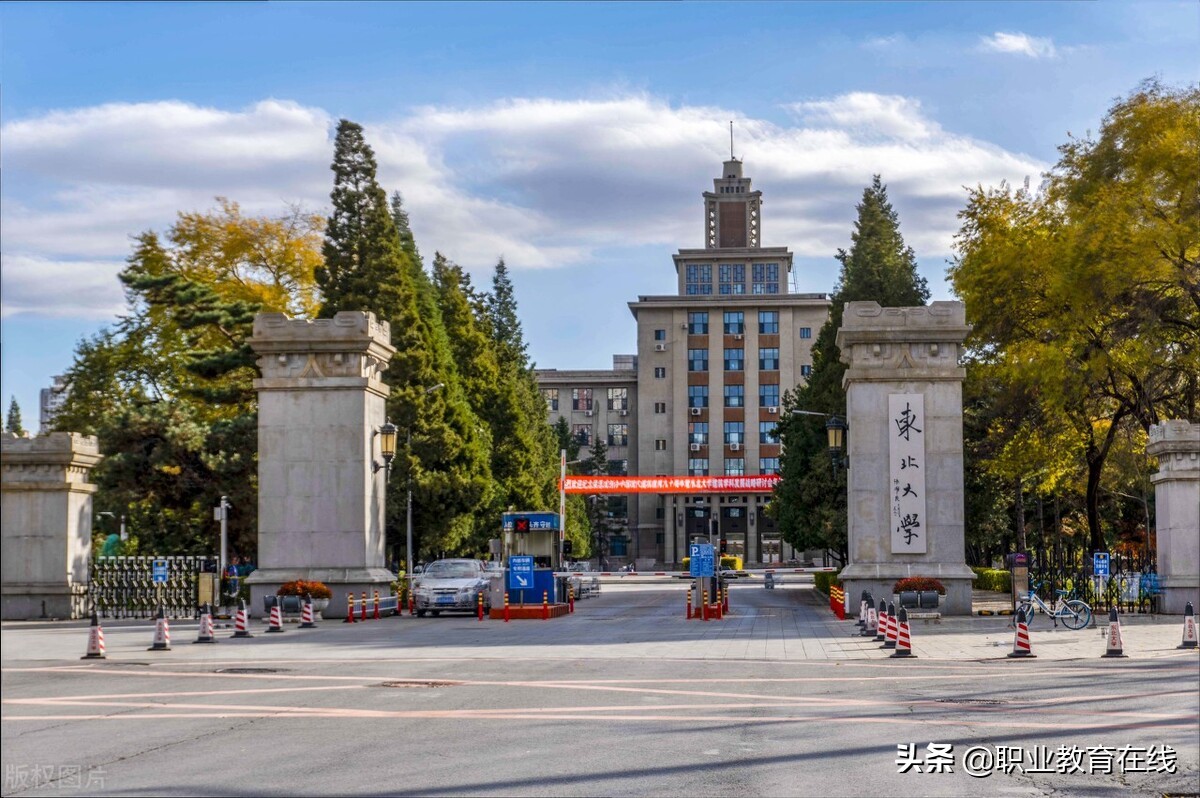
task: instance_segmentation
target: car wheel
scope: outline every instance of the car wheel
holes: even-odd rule
[[[433,617],[437,617],[441,615],[439,610],[431,610],[430,613]]]
[[[417,609],[419,610],[416,610],[417,617],[422,618],[426,615],[426,610],[422,609]]]

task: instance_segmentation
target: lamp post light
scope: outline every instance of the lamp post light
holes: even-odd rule
[[[412,579],[413,569],[412,475],[411,454],[412,422],[406,428],[406,450],[409,460],[409,465],[407,469],[406,502],[406,578]],[[391,451],[394,458],[396,428],[388,423],[385,427],[391,426]],[[444,383],[439,383],[423,390],[423,394],[427,395],[444,387]],[[385,459],[390,466],[391,459],[384,453]],[[381,435],[386,435],[385,429],[381,427]],[[383,442],[381,442],[381,450],[383,447]]]
[[[835,478],[836,478],[839,466],[845,463],[844,451],[845,447],[845,434],[849,428],[847,422],[840,415],[797,409],[789,411],[794,415],[808,415],[826,418],[827,445]]]

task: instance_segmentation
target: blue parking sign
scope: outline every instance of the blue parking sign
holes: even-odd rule
[[[152,579],[153,583],[158,584],[166,583],[168,579],[168,564],[166,559],[155,559],[152,564]]]
[[[509,555],[508,562],[509,590],[519,590],[532,588],[534,583],[534,557],[530,555]]]
[[[711,544],[703,543],[694,543],[689,545],[689,575],[695,577],[711,577],[715,575],[714,548]]]
[[[1110,576],[1110,555],[1106,552],[1095,552],[1093,556],[1094,562],[1094,576]]]

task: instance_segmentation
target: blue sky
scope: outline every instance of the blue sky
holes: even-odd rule
[[[340,116],[361,122],[379,155],[381,183],[404,194],[421,252],[441,251],[485,284],[502,254],[513,274],[532,356],[544,368],[607,368],[612,353],[634,351],[634,325],[625,304],[639,295],[674,292],[673,250],[701,245],[701,198],[728,153],[727,121],[736,120],[738,156],[764,196],[763,243],[796,252],[796,291],[831,291],[836,280],[835,249],[848,245],[855,203],[874,172],[881,172],[935,298],[951,298],[943,278],[965,186],[1040,178],[1068,134],[1095,131],[1111,101],[1153,74],[1175,85],[1196,81],[1200,6],[1191,2],[919,3],[273,3],[0,5],[0,166],[2,397],[17,396],[27,427],[37,427],[37,391],[70,364],[75,343],[113,321],[124,303],[116,276],[134,233],[168,227],[177,212],[211,208],[219,194],[253,212],[277,213],[293,201],[323,212],[329,195],[332,130]]]

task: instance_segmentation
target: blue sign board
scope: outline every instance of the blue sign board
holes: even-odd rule
[[[694,577],[711,577],[715,575],[714,566],[714,549],[711,544],[701,543],[694,543],[689,545],[689,574]]]
[[[559,514],[549,512],[514,512],[502,514],[502,526],[505,532],[515,531],[520,533],[534,531],[559,530]]]
[[[508,559],[508,586],[510,590],[518,590],[529,589],[534,586],[534,557],[530,555],[510,555]]]
[[[155,559],[152,564],[152,579],[153,583],[158,584],[166,583],[168,578],[168,562],[164,559]]]
[[[1095,552],[1093,556],[1094,562],[1094,576],[1110,576],[1110,555],[1106,552]]]

